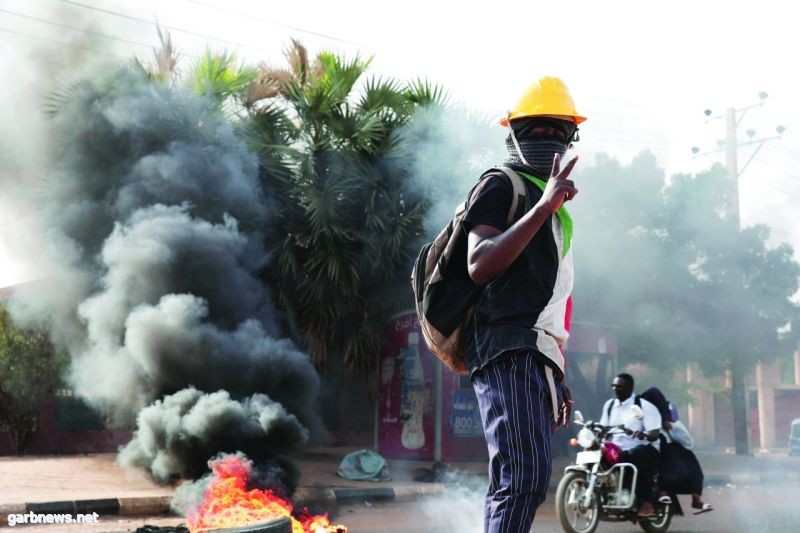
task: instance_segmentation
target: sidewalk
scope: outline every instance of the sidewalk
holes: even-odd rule
[[[175,487],[158,486],[141,471],[125,471],[116,464],[114,454],[32,457],[0,457],[0,517],[13,513],[98,513],[102,515],[144,516],[169,513],[169,501]],[[356,448],[323,448],[309,451],[297,459],[302,476],[293,500],[296,507],[314,507],[331,508],[343,503],[389,501],[404,501],[446,492],[455,483],[464,484],[481,489],[487,484],[486,465],[482,463],[448,463],[453,472],[448,478],[449,483],[413,481],[420,469],[430,469],[433,461],[411,461],[389,460],[390,481],[378,483],[346,480],[336,476],[336,471],[343,456]],[[720,450],[695,450],[704,471],[707,485],[751,485],[768,482],[800,482],[800,457],[759,453],[750,457],[739,457]],[[572,462],[572,457],[559,457],[554,459],[550,490],[555,490],[564,468]]]

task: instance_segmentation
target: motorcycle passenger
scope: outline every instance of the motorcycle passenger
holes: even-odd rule
[[[661,434],[665,441],[661,456],[661,465],[662,473],[660,488],[669,490],[678,494],[690,493],[692,497],[691,507],[696,510],[695,514],[705,513],[714,510],[713,506],[703,501],[702,496],[704,475],[698,460],[694,453],[690,449],[693,445],[693,440],[685,427],[678,419],[677,411],[658,388],[651,387],[640,396],[655,405],[662,417],[662,429]]]
[[[604,404],[600,424],[605,426],[622,425],[633,432],[629,435],[625,433],[613,433],[610,440],[621,448],[623,461],[632,463],[637,467],[638,475],[635,491],[639,504],[638,515],[644,517],[654,514],[651,482],[652,476],[657,472],[659,459],[658,451],[659,445],[659,432],[662,426],[661,416],[657,408],[650,402],[634,395],[634,379],[630,374],[621,373],[614,378],[611,386],[614,396]],[[631,407],[639,405],[644,415],[641,419],[637,418]]]

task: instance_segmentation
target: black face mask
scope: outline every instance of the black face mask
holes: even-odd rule
[[[569,122],[536,118],[514,121],[511,125],[513,136],[510,132],[506,141],[508,153],[506,163],[526,168],[536,177],[545,180],[549,179],[552,169],[554,156],[556,153],[563,156],[576,134],[577,127]],[[530,132],[536,125],[545,125],[558,128],[563,132],[564,138],[557,135],[530,136]]]

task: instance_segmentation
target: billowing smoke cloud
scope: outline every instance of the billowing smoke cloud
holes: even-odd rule
[[[50,125],[43,111],[51,95],[64,88],[75,74],[108,61],[114,46],[106,43],[104,47],[93,41],[91,34],[68,32],[4,12],[0,16],[0,25],[14,32],[0,32],[0,45],[5,53],[0,53],[0,71],[11,73],[8,82],[0,84],[0,100],[6,105],[0,106],[0,232],[0,288],[37,278],[42,272],[41,265],[46,262],[43,243],[36,238],[42,231],[37,218],[34,214],[41,190],[39,183],[43,169],[49,159],[52,137],[47,135]],[[63,5],[46,6],[50,12],[36,15],[55,21],[89,29],[95,25],[85,14]],[[6,11],[32,14],[38,8],[23,0],[8,0],[2,4]]]
[[[424,230],[427,238],[432,239],[452,218],[456,207],[465,200],[468,192],[485,170],[502,163],[506,156],[504,141],[505,129],[494,124],[491,118],[478,116],[463,109],[430,106],[419,110],[401,133],[404,140],[404,157],[412,163],[412,175],[417,189],[423,192],[430,205],[424,224]]]
[[[240,452],[264,465],[304,444],[308,438],[308,430],[279,404],[262,394],[256,394],[241,401],[233,400],[225,390],[207,394],[190,387],[157,401],[140,412],[138,419],[139,431],[136,438],[120,451],[120,459],[123,464],[148,467],[158,481],[167,481],[176,476],[197,479],[207,472],[207,461],[220,451]],[[269,486],[293,489],[297,479],[297,471],[289,470],[282,468],[266,468]]]
[[[287,340],[277,340],[270,294],[259,277],[269,260],[263,246],[263,232],[272,215],[259,178],[258,160],[217,105],[207,99],[149,80],[140,69],[120,66],[71,87],[58,97],[52,123],[54,144],[53,165],[40,186],[39,208],[50,262],[43,280],[18,292],[12,310],[21,321],[46,324],[56,342],[68,349],[73,357],[70,380],[77,393],[98,408],[122,420],[137,421],[136,435],[119,456],[122,464],[147,467],[160,482],[176,476],[199,477],[206,469],[207,460],[220,452],[241,451],[285,474],[271,476],[291,488],[297,475],[285,461],[275,459],[276,454],[289,453],[323,431],[315,406],[320,381],[308,357]]]

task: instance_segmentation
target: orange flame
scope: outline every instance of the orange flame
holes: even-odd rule
[[[246,486],[253,463],[240,455],[230,455],[210,463],[213,476],[205,492],[203,501],[199,507],[187,516],[187,523],[191,533],[200,533],[214,529],[239,527],[267,522],[283,517],[290,517],[292,524],[292,533],[346,533],[347,529],[342,526],[332,526],[329,521],[327,515],[311,515],[305,508],[298,519],[293,516],[293,506],[289,501],[278,496],[272,490],[252,489],[247,491]]]

